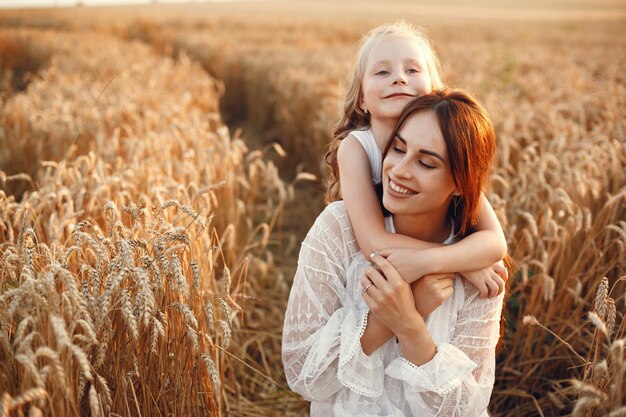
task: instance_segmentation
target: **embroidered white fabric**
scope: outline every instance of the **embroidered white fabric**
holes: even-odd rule
[[[473,286],[457,276],[453,296],[427,317],[426,324],[437,346],[437,353],[430,362],[418,367],[404,358],[394,337],[368,357],[362,350],[359,340],[367,324],[368,309],[362,298],[360,280],[369,263],[359,250],[343,202],[336,202],[329,205],[319,216],[302,244],[296,273],[288,302],[283,331],[282,359],[289,386],[311,402],[311,417],[344,416],[428,416],[487,417],[487,407],[493,386],[495,371],[495,348],[499,335],[499,325],[503,296],[482,300]]]

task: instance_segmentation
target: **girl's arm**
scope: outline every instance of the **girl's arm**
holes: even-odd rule
[[[419,249],[434,248],[443,245],[421,241],[402,235],[388,232],[385,228],[383,213],[371,180],[371,170],[368,156],[359,141],[352,135],[348,135],[339,146],[337,158],[339,168],[341,192],[354,232],[357,242],[362,252],[368,254],[387,248],[403,248]]]
[[[486,197],[482,194],[478,218],[477,231],[464,238],[455,244],[428,248],[417,252],[414,248],[404,246],[384,250],[377,252],[382,256],[388,258],[407,282],[412,282],[427,274],[436,274],[446,272],[457,272],[461,273],[484,270],[501,260],[506,254],[507,246],[505,237],[496,215]],[[469,279],[474,285],[480,288],[479,282],[480,278],[476,277],[476,281]],[[415,268],[415,264],[419,264],[419,270]],[[474,274],[484,276],[485,274]]]
[[[359,141],[352,135],[348,135],[339,146],[337,159],[339,167],[341,191],[359,247],[364,254],[378,252],[389,259],[400,272],[405,281],[412,282],[425,275],[446,272],[463,272],[480,270],[490,266],[506,255],[506,241],[497,217],[487,199],[482,195],[477,228],[479,230],[454,245],[444,245],[417,240],[404,235],[386,232],[382,211],[371,180],[371,170],[368,156]]]

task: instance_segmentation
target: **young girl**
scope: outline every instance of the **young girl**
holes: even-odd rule
[[[506,240],[496,216],[487,199],[481,194],[477,222],[476,231],[456,244],[446,246],[423,242],[406,236],[387,232],[384,225],[383,214],[374,185],[381,184],[382,151],[389,140],[402,139],[389,137],[405,105],[414,98],[443,87],[437,58],[424,33],[401,20],[394,24],[377,27],[368,34],[359,51],[351,85],[344,104],[344,113],[335,130],[326,158],[330,171],[326,201],[330,202],[343,199],[353,227],[357,241],[363,253],[377,253],[387,258],[396,268],[406,282],[410,283],[426,275],[459,272],[479,290],[481,296],[494,296],[502,291],[507,272],[501,260],[506,254]],[[449,214],[453,218],[455,233],[465,234],[467,225],[459,223],[464,209],[458,190],[453,193],[455,203]],[[436,156],[425,152],[415,163],[422,170],[424,178],[437,169]],[[420,193],[391,182],[390,185],[395,192],[408,198]]]

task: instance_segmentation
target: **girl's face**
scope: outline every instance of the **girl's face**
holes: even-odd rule
[[[372,48],[367,59],[362,86],[361,108],[367,109],[373,119],[397,119],[405,105],[412,99],[431,91],[431,80],[422,51],[421,45],[414,39],[402,36],[387,36]]]
[[[419,215],[434,219],[445,218],[452,196],[457,190],[450,169],[445,143],[435,115],[432,110],[422,110],[408,117],[399,130],[383,162],[383,204],[391,212],[397,215]]]

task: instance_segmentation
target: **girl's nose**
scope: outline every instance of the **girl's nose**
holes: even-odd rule
[[[407,83],[404,73],[400,72],[396,75],[396,76],[394,80],[393,85],[403,84],[406,85]]]

